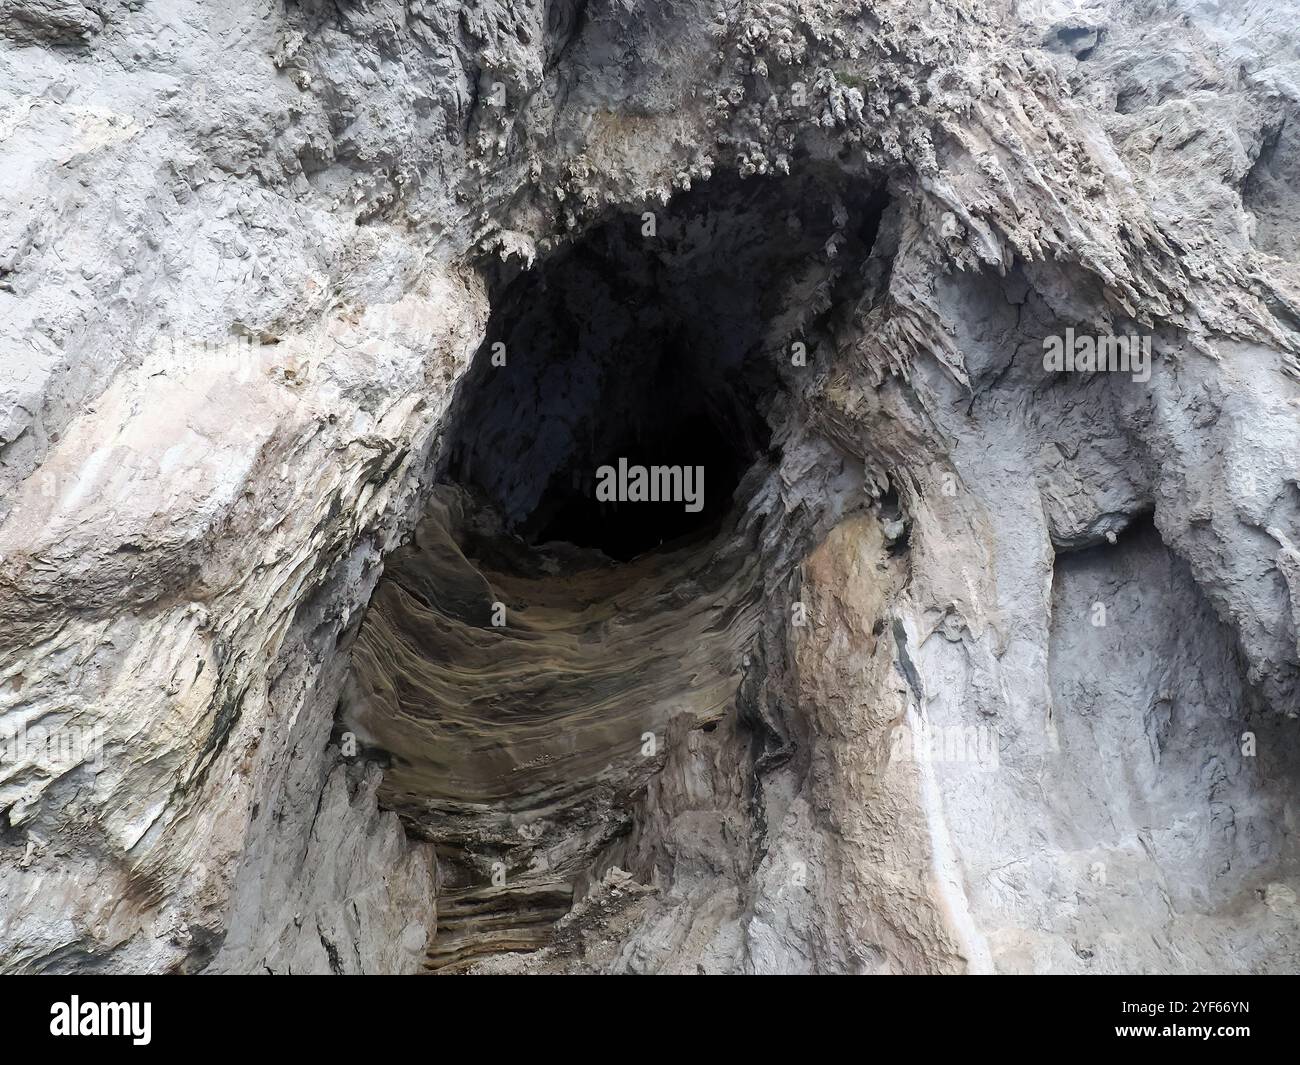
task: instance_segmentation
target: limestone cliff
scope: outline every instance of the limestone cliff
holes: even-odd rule
[[[0,970],[16,972],[1295,972],[1300,956],[1300,55],[1289,0],[682,0],[0,0]],[[636,450],[707,470],[702,511],[595,500],[595,466]],[[1125,338],[1150,359],[1113,372],[1049,366],[1047,340]]]

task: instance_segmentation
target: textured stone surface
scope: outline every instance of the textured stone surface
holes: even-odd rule
[[[1300,711],[1300,55],[1285,0],[838,2],[647,3],[0,0],[0,738],[41,729],[95,740],[68,755],[8,744],[0,761],[0,967],[14,971],[417,971],[438,953],[438,883],[541,929],[480,970],[697,972],[1296,971],[1296,719]],[[690,318],[761,319],[751,346],[781,367],[766,454],[713,540],[701,540],[628,603],[608,598],[553,638],[607,663],[600,621],[655,630],[657,599],[683,586],[661,654],[709,664],[726,697],[692,705],[690,670],[651,675],[660,710],[609,702],[628,733],[539,728],[528,756],[559,759],[503,802],[497,776],[525,751],[480,712],[477,739],[496,759],[465,759],[475,809],[456,813],[420,771],[461,756],[440,742],[460,698],[387,700],[382,625],[447,473],[457,394],[517,272],[549,269],[611,218],[663,214],[728,182],[763,190],[701,217],[730,217],[730,250],[786,240],[803,266],[753,275],[757,310],[722,286]],[[1044,371],[1042,339],[1066,330],[1151,336],[1151,380]],[[688,593],[745,530],[744,623],[710,627],[717,597]],[[568,777],[572,792],[540,836],[510,844],[505,903],[490,878],[510,815]],[[817,248],[778,235],[801,200],[832,234]],[[663,738],[653,766],[619,760],[646,718]],[[489,923],[449,904],[450,923],[472,948]],[[857,183],[888,194],[877,206],[832,192]],[[564,468],[556,447],[531,438],[519,448]],[[569,385],[542,406],[587,409]]]

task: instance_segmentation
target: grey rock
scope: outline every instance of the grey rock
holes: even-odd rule
[[[20,972],[411,972],[432,968],[541,972],[1296,972],[1296,723],[1300,705],[1300,64],[1284,0],[875,4],[650,4],[0,0],[0,812],[0,970]],[[633,418],[646,391],[632,361],[558,361],[500,409],[472,406],[493,328],[510,319],[527,338],[592,351],[681,326],[720,367],[741,371],[735,336],[771,361],[759,416],[769,437],[711,536],[620,567],[579,548],[529,546],[518,533],[602,417]],[[670,324],[601,296],[566,267],[619,224],[636,235],[650,211],[663,242],[607,244],[677,316]],[[1150,373],[1053,371],[1043,342],[1066,335],[1147,337]],[[501,445],[478,465],[489,500],[465,498],[450,455],[471,408]],[[502,648],[479,615],[505,586],[521,619]],[[568,299],[530,317],[504,294],[523,276]]]

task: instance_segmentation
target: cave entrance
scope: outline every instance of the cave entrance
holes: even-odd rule
[[[496,264],[486,340],[458,389],[439,447],[435,481],[411,540],[390,554],[357,637],[340,723],[386,761],[379,801],[438,851],[439,929],[426,961],[430,972],[461,972],[494,954],[542,949],[588,876],[631,834],[651,780],[665,765],[672,736],[711,729],[740,707],[742,684],[758,684],[749,657],[766,615],[787,616],[788,573],[822,517],[856,504],[862,473],[804,429],[799,394],[829,362],[835,328],[884,277],[880,257],[870,255],[885,200],[878,184],[811,167],[798,178],[716,178],[660,208],[615,215],[525,271]],[[635,468],[671,471],[634,495]],[[614,473],[616,499],[602,498],[602,466]]]
[[[711,530],[733,505],[734,493],[746,471],[771,448],[773,409],[800,370],[791,351],[815,313],[834,305],[833,288],[855,281],[855,272],[836,269],[842,263],[862,264],[872,245],[884,201],[878,187],[827,175],[818,179],[717,177],[665,206],[617,215],[528,271],[495,278],[489,328],[452,417],[443,478],[473,489],[502,514],[508,529],[531,544],[564,541],[623,561]]]

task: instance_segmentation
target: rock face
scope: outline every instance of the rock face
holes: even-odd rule
[[[0,843],[0,970],[18,972],[1274,972],[1300,969],[1300,57],[1286,0],[633,3],[629,1],[0,0]],[[704,469],[701,506],[601,499],[598,468],[618,461]]]

